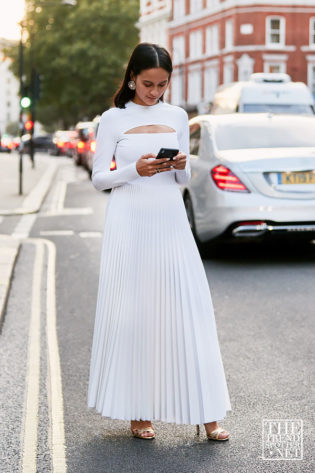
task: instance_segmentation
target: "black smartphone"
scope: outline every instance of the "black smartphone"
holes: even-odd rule
[[[171,160],[173,160],[174,156],[176,156],[177,155],[179,151],[178,149],[166,148],[161,148],[159,151],[157,157],[156,155],[156,159],[161,158],[168,158]]]

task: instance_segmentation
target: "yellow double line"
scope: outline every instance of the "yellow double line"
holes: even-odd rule
[[[66,465],[64,419],[61,371],[56,324],[56,292],[55,285],[56,263],[56,248],[52,241],[44,239],[26,239],[25,242],[29,242],[35,245],[36,251],[33,272],[32,299],[31,315],[29,332],[28,359],[26,381],[26,392],[22,438],[23,447],[22,458],[22,473],[37,473],[38,417],[40,376],[40,340],[41,318],[41,300],[44,258],[44,251],[46,247],[48,262],[47,266],[46,295],[46,333],[48,358],[47,362],[48,370],[48,394],[50,413],[49,437],[50,441],[52,468],[52,473],[66,473],[67,469]]]

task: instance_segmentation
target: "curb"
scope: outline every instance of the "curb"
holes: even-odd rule
[[[21,245],[21,241],[12,237],[5,235],[0,235],[0,330],[2,325],[9,293],[14,269],[17,258]]]
[[[52,181],[57,169],[58,165],[55,161],[49,165],[49,166],[32,191],[26,196],[23,202],[21,207],[12,210],[0,209],[0,216],[6,216],[23,215],[27,214],[36,213],[39,211],[43,201],[50,187]]]

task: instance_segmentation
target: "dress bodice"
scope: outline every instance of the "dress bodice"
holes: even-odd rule
[[[154,185],[172,183],[183,184],[189,180],[190,176],[189,147],[189,131],[187,114],[182,108],[161,102],[151,106],[141,106],[129,100],[125,109],[117,108],[112,108],[103,113],[100,121],[96,143],[96,150],[93,163],[92,180],[95,187],[99,190],[103,190],[134,182]],[[186,168],[182,170],[174,170],[157,174],[151,177],[144,177],[139,175],[136,168],[136,162],[142,155],[152,153],[157,154],[161,147],[177,148],[186,154]],[[132,129],[144,125],[163,125],[174,131],[153,133],[132,133]],[[117,170],[109,171],[113,156],[115,156]]]

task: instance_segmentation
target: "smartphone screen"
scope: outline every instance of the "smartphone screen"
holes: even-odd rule
[[[168,158],[171,160],[173,160],[173,157],[177,155],[179,151],[178,149],[168,148],[161,148],[156,158]]]

